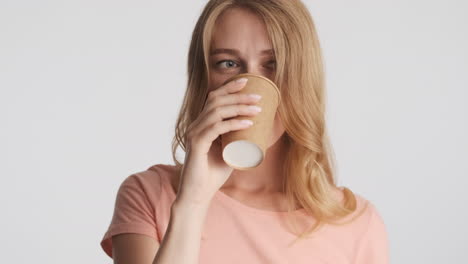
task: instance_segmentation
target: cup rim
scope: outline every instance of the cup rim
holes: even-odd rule
[[[257,74],[247,73],[242,73],[233,76],[227,79],[224,83],[225,84],[233,80],[241,78],[245,76],[247,76],[259,78],[263,79],[270,83],[274,88],[278,96],[278,106],[281,101],[282,100],[280,91],[276,84],[271,80],[270,79],[263,76]]]

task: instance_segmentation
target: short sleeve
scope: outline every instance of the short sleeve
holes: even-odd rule
[[[158,200],[157,198],[160,191],[160,179],[155,175],[140,174],[136,173],[129,176],[123,181],[118,190],[115,201],[114,210],[111,222],[100,243],[102,248],[108,256],[112,258],[112,236],[123,233],[134,233],[146,235],[158,240],[156,217],[156,211],[155,207]]]
[[[354,263],[359,264],[390,264],[389,249],[389,244],[387,231],[383,220],[380,214],[372,203],[369,203],[369,207],[371,211],[368,224],[366,230],[361,238]]]

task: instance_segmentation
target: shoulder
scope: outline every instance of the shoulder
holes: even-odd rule
[[[360,226],[361,226],[359,234],[356,241],[357,246],[356,257],[356,263],[389,263],[389,241],[387,229],[384,219],[380,211],[374,203],[360,194],[355,194],[357,202],[364,211],[361,217]]]
[[[335,190],[336,197],[341,201],[342,205],[346,205],[348,207],[355,208],[354,211],[341,220],[346,223],[350,223],[351,224],[346,226],[351,229],[355,236],[361,237],[366,235],[369,233],[375,232],[384,234],[386,232],[385,227],[384,220],[380,212],[380,209],[377,208],[376,204],[362,194],[354,192],[349,189],[345,187],[337,187]]]
[[[140,171],[133,173],[126,178],[124,182],[128,181],[133,182],[139,182],[152,185],[159,185],[162,181],[167,180],[172,180],[176,171],[176,165],[158,163],[160,164],[153,164],[145,170]]]
[[[375,203],[361,194],[355,192],[354,194],[356,201],[356,209],[352,215],[357,217],[356,220],[359,232],[357,237],[358,243],[375,243],[376,246],[380,244],[382,247],[386,247],[388,238],[386,225],[380,209],[377,207]]]
[[[159,163],[161,164],[157,164],[150,166],[147,170],[147,171],[156,173],[161,187],[170,189],[171,192],[176,193],[177,193],[177,189],[179,177],[179,172],[180,168],[175,165],[171,164],[163,164]]]
[[[119,188],[119,193],[127,193],[133,190],[137,191],[141,194],[147,196],[147,198],[157,198],[165,190],[172,180],[176,171],[176,165],[164,164],[160,163],[152,165],[145,170],[138,171],[133,173],[125,178],[121,184]]]
[[[120,185],[115,202],[113,215],[109,226],[101,242],[101,246],[108,255],[112,257],[112,242],[111,237],[117,234],[124,233],[133,233],[144,234],[160,241],[168,224],[168,220],[170,215],[170,207],[173,197],[168,191],[166,178],[171,172],[171,165],[165,164],[155,164],[145,170],[135,172],[125,178]]]
[[[383,225],[384,220],[380,212],[380,209],[377,208],[376,204],[367,198],[360,194],[356,193],[354,193],[356,199],[357,205],[357,209],[359,210],[363,210],[364,221],[365,221],[367,227],[369,228],[371,224],[378,224]]]
[[[334,194],[337,199],[343,204],[355,204],[355,211],[349,216],[352,217],[361,214],[360,216],[361,220],[366,221],[370,221],[372,217],[380,217],[379,211],[374,203],[363,195],[359,193],[354,192],[349,189],[345,187],[336,187],[334,190]]]
[[[146,170],[148,171],[152,171],[157,173],[165,177],[174,177],[174,174],[178,171],[178,167],[176,165],[170,164],[158,163],[160,164],[155,164],[151,166]]]

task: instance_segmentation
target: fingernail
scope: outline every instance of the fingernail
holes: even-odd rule
[[[256,94],[249,94],[249,96],[255,99],[259,99],[263,96]]]
[[[241,79],[237,79],[235,82],[239,83],[243,83],[247,82],[248,79],[246,78],[239,78]]]
[[[250,105],[252,106],[248,106],[249,108],[257,112],[261,112],[262,108],[261,110],[261,107],[254,105]]]
[[[253,125],[253,121],[249,120],[241,120],[241,123],[248,125]]]

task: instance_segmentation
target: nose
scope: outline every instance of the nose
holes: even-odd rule
[[[272,74],[271,72],[266,69],[261,65],[258,65],[253,63],[245,66],[244,69],[242,69],[241,73],[246,73],[258,75],[271,79],[273,75]]]
[[[260,71],[259,66],[256,66],[256,65],[252,63],[247,65],[244,68],[242,73],[248,73],[258,75],[262,75],[263,77],[263,73]]]

